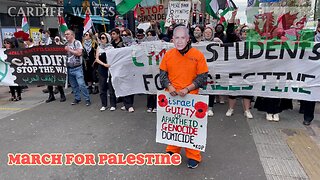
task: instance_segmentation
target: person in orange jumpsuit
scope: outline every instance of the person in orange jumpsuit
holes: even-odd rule
[[[205,57],[200,51],[195,48],[192,48],[191,45],[188,28],[184,26],[178,26],[174,29],[173,36],[173,42],[175,47],[167,52],[166,53],[163,58],[160,65],[160,81],[162,86],[169,92],[171,96],[176,96],[178,95],[182,97],[189,93],[192,94],[198,94],[199,88],[203,86],[207,80],[208,74],[208,68]],[[189,168],[196,168],[201,160],[201,156],[200,151],[187,148],[185,148],[187,158],[189,159],[187,164]],[[171,145],[167,145],[166,152],[170,154],[176,153],[180,153],[181,147]]]

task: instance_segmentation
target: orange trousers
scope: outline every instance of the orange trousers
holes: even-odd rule
[[[201,160],[201,155],[199,150],[195,150],[187,148],[185,148],[187,158],[190,159],[196,160],[196,161],[200,162]],[[173,153],[177,153],[180,154],[181,148],[181,147],[170,145],[168,145],[166,149],[166,152],[170,152],[169,151]]]

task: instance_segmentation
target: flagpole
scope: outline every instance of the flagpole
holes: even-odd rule
[[[94,34],[98,32],[96,30],[94,24],[92,21],[92,25],[94,33]]]
[[[103,11],[101,11],[102,22],[104,27],[104,31],[106,34],[106,31],[107,33],[105,24],[104,19],[104,15]],[[100,9],[102,10],[101,1],[99,0],[98,0],[99,2]]]

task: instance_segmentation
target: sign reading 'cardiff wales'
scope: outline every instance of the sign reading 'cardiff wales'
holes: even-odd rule
[[[157,123],[156,138],[156,142],[199,150],[201,151],[205,151],[207,134],[207,118],[208,100],[208,96],[194,95],[189,94],[184,97],[177,96],[173,97],[167,92],[163,91],[159,91],[157,98]]]

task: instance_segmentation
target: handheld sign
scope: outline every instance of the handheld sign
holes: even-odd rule
[[[184,97],[177,96],[173,97],[167,92],[163,91],[159,91],[157,97],[157,123],[156,138],[156,142],[161,143],[203,151],[205,151],[207,135],[207,120],[208,100],[208,96],[197,95],[193,95],[189,94]]]

